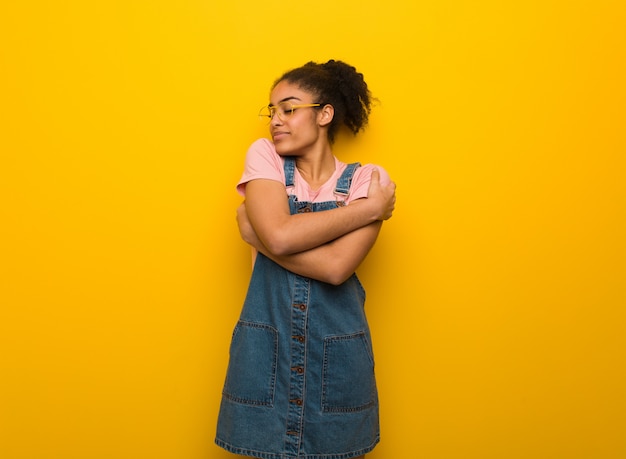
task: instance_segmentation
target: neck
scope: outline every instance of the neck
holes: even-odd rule
[[[330,144],[326,143],[325,145],[312,149],[309,153],[302,155],[296,157],[296,166],[301,176],[310,185],[312,189],[317,189],[326,182],[335,171],[335,161]]]

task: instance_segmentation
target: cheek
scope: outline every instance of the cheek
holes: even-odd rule
[[[318,130],[318,126],[316,122],[316,118],[310,115],[308,116],[302,116],[296,120],[294,118],[292,125],[298,131],[299,135],[304,136],[309,136],[314,135]]]

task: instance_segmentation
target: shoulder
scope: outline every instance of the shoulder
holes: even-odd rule
[[[260,179],[266,179],[284,182],[283,159],[277,154],[273,143],[264,137],[253,142],[247,150],[245,162],[244,171],[240,180],[237,185],[237,189],[240,194],[245,194],[245,184],[251,180]]]
[[[379,171],[380,177],[380,181],[382,185],[386,185],[391,183],[391,179],[388,173],[382,166],[374,164],[366,164],[356,169],[353,181],[357,182],[366,182],[368,185],[371,180],[371,174],[375,169]]]
[[[245,165],[246,169],[266,169],[267,167],[274,168],[282,168],[283,160],[277,153],[274,144],[269,140],[265,138],[260,138],[253,142],[248,149],[246,156],[246,163]]]
[[[370,164],[366,164],[357,168],[355,172],[352,180],[348,202],[358,199],[367,197],[372,174],[375,169],[379,171],[379,175],[380,183],[384,186],[388,185],[391,181],[390,176],[384,168],[378,165]]]
[[[262,156],[269,157],[278,156],[275,149],[274,145],[269,139],[265,138],[259,138],[253,142],[247,150],[246,159],[251,157]]]

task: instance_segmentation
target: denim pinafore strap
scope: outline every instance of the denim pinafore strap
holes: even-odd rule
[[[353,177],[357,169],[361,164],[357,162],[347,165],[344,171],[337,181],[334,192],[338,197],[342,197],[345,199],[349,194],[350,189]],[[285,157],[284,167],[285,179],[285,186],[289,188],[295,185],[295,172],[296,166],[294,157]]]
[[[230,349],[230,357],[218,420],[216,443],[232,453],[264,459],[348,459],[370,452],[379,441],[379,411],[370,333],[364,310],[365,293],[355,273],[339,287],[292,273],[258,253],[240,319],[234,329]],[[300,201],[293,194],[288,196],[291,213],[324,211],[344,205],[358,163],[348,165],[338,180],[335,188],[336,200],[319,203]],[[295,159],[287,156],[284,165],[287,187],[294,185]]]

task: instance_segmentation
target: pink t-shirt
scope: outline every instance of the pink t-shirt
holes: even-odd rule
[[[285,183],[284,158],[277,154],[272,142],[267,139],[263,138],[255,141],[250,147],[247,152],[243,174],[237,186],[237,191],[245,197],[245,186],[249,181],[257,179],[267,179]],[[294,175],[294,186],[286,188],[287,194],[295,194],[300,201],[317,202],[334,201],[338,199],[334,191],[337,181],[348,165],[335,158],[335,171],[328,181],[317,190],[312,190],[307,182],[302,178],[296,168]],[[373,169],[378,168],[380,175],[380,181],[383,186],[390,183],[389,175],[382,167],[368,164],[356,169],[352,181],[349,195],[345,200],[347,204],[356,199],[367,197],[368,190]]]

